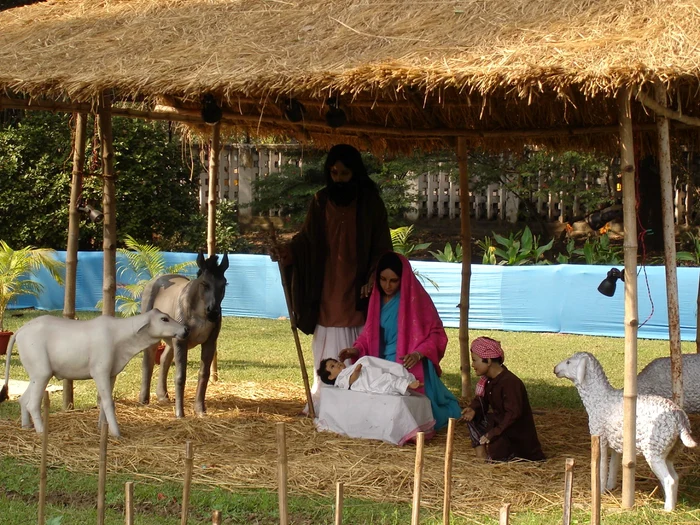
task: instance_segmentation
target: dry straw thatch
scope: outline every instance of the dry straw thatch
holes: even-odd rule
[[[151,105],[165,97],[180,106],[198,108],[203,94],[211,92],[225,108],[228,127],[263,134],[274,133],[331,142],[350,136],[360,145],[376,149],[401,147],[402,142],[434,148],[459,129],[475,143],[503,141],[502,131],[552,130],[551,136],[540,135],[542,142],[582,141],[570,131],[593,127],[603,131],[617,123],[616,91],[622,86],[644,86],[658,78],[670,87],[674,101],[686,115],[700,115],[696,94],[700,76],[700,1],[659,0],[591,0],[586,2],[537,0],[343,0],[52,0],[0,13],[0,91],[34,97],[94,103],[104,91],[113,93],[118,100],[144,101]],[[337,96],[348,114],[348,124],[334,131],[324,125],[325,99]],[[305,122],[294,125],[284,119],[280,105],[294,96],[306,106]],[[639,123],[652,123],[651,117],[642,110],[634,112]],[[585,140],[604,142],[598,134]]]
[[[131,474],[134,480],[168,480],[181,483],[184,469],[184,442],[190,439],[195,447],[193,483],[219,487],[233,491],[258,488],[276,490],[277,445],[275,422],[286,421],[290,494],[333,497],[336,481],[344,482],[346,496],[381,502],[410,504],[412,498],[415,446],[398,447],[372,440],[352,440],[330,433],[316,431],[310,419],[296,416],[303,405],[303,390],[299,387],[263,387],[257,383],[229,384],[210,384],[209,415],[203,418],[174,419],[171,407],[157,406],[143,407],[132,401],[117,399],[117,412],[123,436],[120,441],[109,440],[108,471]],[[520,462],[486,465],[474,459],[465,428],[458,425],[454,449],[452,507],[456,515],[467,517],[486,514],[496,517],[502,503],[512,503],[511,512],[541,513],[561,508],[563,503],[565,458],[572,457],[575,461],[574,508],[590,509],[590,441],[587,429],[587,416],[583,410],[552,410],[536,414],[535,419],[548,461],[542,463]],[[96,427],[97,409],[83,411],[63,412],[50,418],[48,465],[64,465],[68,470],[96,473],[99,455],[99,435]],[[445,436],[443,432],[426,444],[421,506],[440,512],[443,494]],[[0,420],[0,453],[17,457],[38,464],[41,452],[41,435],[19,429],[19,421]],[[636,503],[661,508],[656,479],[644,462],[640,460],[636,476]],[[681,478],[681,495],[684,491],[684,476],[699,474],[697,451],[686,451],[675,462]],[[619,509],[619,488],[615,495],[604,495],[602,504],[606,510]],[[194,392],[192,383],[185,392],[191,400]]]

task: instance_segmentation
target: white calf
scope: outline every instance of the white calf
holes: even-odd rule
[[[134,356],[162,339],[187,338],[189,329],[161,311],[154,309],[146,313],[127,318],[102,316],[89,320],[73,320],[47,315],[39,317],[25,324],[11,337],[8,347],[6,362],[5,384],[0,393],[0,402],[7,398],[11,353],[15,338],[18,344],[20,359],[28,374],[30,384],[20,399],[22,427],[31,428],[30,415],[37,432],[44,432],[40,408],[44,391],[51,377],[74,380],[94,378],[101,403],[100,421],[108,420],[110,435],[120,437],[112,395],[116,377]]]

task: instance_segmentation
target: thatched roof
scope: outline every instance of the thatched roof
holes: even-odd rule
[[[338,97],[349,122],[335,131],[336,135],[348,134],[369,145],[382,138],[395,147],[405,141],[432,146],[431,136],[443,137],[457,130],[495,131],[613,126],[617,123],[616,91],[622,86],[647,86],[657,76],[671,88],[674,102],[681,104],[684,114],[700,115],[696,93],[700,85],[700,0],[578,0],[398,0],[382,2],[367,0],[56,0],[0,12],[0,91],[39,98],[93,102],[106,90],[118,99],[199,108],[202,95],[210,93],[226,108],[227,122],[260,133],[287,133],[303,140],[326,134],[331,129],[323,125],[328,96]],[[293,96],[305,105],[305,125],[286,122],[280,106]],[[636,122],[653,122],[643,111],[635,111]],[[474,140],[503,140],[498,134]],[[557,140],[572,140],[572,136],[555,136]]]

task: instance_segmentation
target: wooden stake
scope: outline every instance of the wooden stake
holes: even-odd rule
[[[105,418],[100,418],[100,444],[99,463],[98,484],[97,507],[97,521],[98,525],[104,525],[105,515],[105,503],[106,481],[107,459],[108,433],[108,424]]]
[[[82,193],[85,152],[87,115],[83,113],[75,113],[75,134],[73,142],[73,162],[69,211],[68,215],[69,221],[66,254],[66,265],[64,299],[63,318],[74,319],[76,315],[75,307],[76,291],[77,258],[79,234],[80,216],[78,209]],[[63,410],[71,410],[74,405],[74,397],[73,380],[63,379]]]
[[[214,510],[212,514],[212,525],[221,525],[222,522],[221,517],[221,512],[218,510]]]
[[[424,461],[423,457],[424,449],[424,432],[418,432],[416,438],[416,453],[414,475],[414,484],[412,510],[411,525],[419,525],[421,488],[423,468]]]
[[[453,454],[454,428],[457,420],[454,418],[449,418],[448,423],[446,446],[444,473],[444,488],[443,511],[443,525],[449,525],[450,519],[451,496],[452,488],[452,472]]]
[[[563,520],[563,525],[570,525],[571,521],[571,512],[573,489],[573,470],[575,462],[573,458],[567,458],[565,465],[565,488],[564,497]]]
[[[47,457],[49,421],[49,415],[50,401],[48,391],[45,391],[43,395],[43,423],[44,427],[42,435],[42,446],[40,470],[39,498],[38,507],[38,525],[44,525],[46,517],[45,509],[47,478]]]
[[[336,485],[335,511],[334,525],[342,525],[343,498],[344,486],[343,482],[337,482]]]
[[[103,300],[102,315],[115,316],[116,278],[116,246],[117,242],[116,233],[116,200],[113,141],[112,126],[111,100],[109,96],[103,94],[98,111],[98,125],[100,134],[103,180],[103,251],[104,255],[103,264]]]
[[[220,134],[220,123],[216,123],[212,129],[209,157],[208,178],[209,176],[208,194],[207,238],[208,256],[210,257],[216,254],[217,249],[216,234],[216,212],[218,193],[217,191],[219,168]],[[210,377],[212,382],[217,382],[219,378],[218,369],[218,355],[215,351],[210,368]]]
[[[511,504],[510,503],[506,503],[501,507],[499,515],[499,525],[508,525],[509,521],[509,512]]]
[[[624,229],[624,266],[625,312],[624,316],[625,336],[624,386],[623,391],[623,443],[622,466],[622,508],[632,508],[634,504],[636,457],[636,413],[637,391],[637,340],[638,318],[637,279],[637,244],[635,172],[635,160],[630,97],[631,91],[629,87],[621,88],[618,99],[621,154],[621,164],[623,199]]]
[[[469,186],[467,155],[467,138],[461,135],[457,140],[457,156],[459,168],[460,193],[459,197],[460,206],[461,239],[463,258],[461,280],[460,302],[459,307],[460,317],[459,332],[460,354],[460,369],[461,373],[462,397],[468,400],[472,397],[468,320],[469,304],[469,297],[471,273],[471,235]]]
[[[592,504],[591,513],[591,525],[600,525],[601,507],[601,487],[600,470],[601,464],[600,437],[594,434],[591,438],[591,500]]]
[[[676,257],[674,207],[673,199],[674,191],[671,167],[671,155],[669,125],[668,119],[663,114],[657,114],[656,118],[658,141],[658,156],[661,190],[662,219],[667,299],[668,321],[670,349],[670,361],[673,401],[683,407],[683,386],[681,340]],[[666,87],[658,80],[655,84],[655,98],[659,107],[666,108],[667,98]]]
[[[193,444],[188,440],[185,445],[185,468],[183,490],[181,513],[181,525],[186,525],[188,518],[188,512],[193,464]]]
[[[277,422],[276,429],[278,452],[278,496],[280,520],[280,525],[288,525],[287,492],[287,481],[288,469],[286,443],[285,426],[285,422]]]
[[[125,525],[134,525],[134,512],[133,487],[133,482],[130,481],[125,483]]]

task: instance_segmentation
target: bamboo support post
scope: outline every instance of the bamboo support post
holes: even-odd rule
[[[46,518],[46,514],[45,510],[46,502],[47,470],[47,457],[48,441],[50,400],[48,390],[43,393],[43,424],[41,460],[40,469],[39,495],[38,508],[38,525],[44,525]]]
[[[116,280],[116,246],[117,242],[116,233],[116,200],[113,139],[112,126],[111,100],[107,95],[103,95],[98,111],[98,125],[101,142],[101,148],[103,183],[103,251],[104,255],[103,266],[103,298],[102,315],[115,316]]]
[[[637,277],[637,236],[636,213],[635,161],[630,95],[631,91],[629,87],[621,88],[618,98],[621,156],[621,162],[624,226],[624,288],[625,292],[624,305],[625,354],[624,367],[623,410],[622,494],[622,508],[632,508],[634,504],[636,460],[636,415],[637,393],[637,340],[638,318]]]
[[[469,335],[468,321],[470,281],[471,277],[471,227],[469,210],[470,206],[469,185],[467,155],[467,137],[460,136],[457,140],[457,156],[459,168],[459,178],[460,188],[459,192],[461,233],[463,260],[462,264],[460,300],[459,309],[460,314],[459,331],[461,383],[462,389],[461,396],[466,399],[470,399],[472,394],[470,364]]]
[[[285,426],[285,422],[278,422],[276,425],[276,430],[278,453],[278,497],[280,521],[280,525],[288,525],[287,490],[287,483],[288,469],[286,443]]]
[[[571,458],[567,458],[565,464],[565,488],[564,493],[563,516],[563,525],[570,525],[571,521],[571,514],[573,490],[573,473],[575,461]]]
[[[68,217],[69,221],[66,254],[65,282],[63,318],[74,319],[76,315],[75,307],[76,293],[77,258],[78,248],[80,217],[78,209],[82,193],[85,152],[87,115],[83,113],[75,113],[75,133],[73,143],[73,161],[70,200]],[[74,405],[74,397],[73,380],[63,379],[63,410],[71,410]]]
[[[511,503],[506,503],[500,508],[499,517],[499,525],[508,525],[509,523],[509,515]]]
[[[125,525],[134,525],[134,506],[133,491],[134,487],[133,482],[130,481],[125,483]]]
[[[98,525],[104,525],[105,519],[105,502],[106,482],[107,460],[108,432],[108,424],[105,418],[100,418],[100,441],[99,462],[98,483],[97,506],[97,521]]]
[[[334,525],[342,525],[343,506],[344,488],[344,484],[341,482],[337,482],[336,485],[335,508],[334,519]]]
[[[216,213],[218,192],[217,191],[219,168],[220,134],[220,123],[216,123],[212,129],[209,157],[208,176],[208,204],[207,227],[207,242],[208,256],[210,257],[216,254],[217,249],[216,234]],[[216,382],[219,380],[218,367],[218,352],[215,351],[210,368],[210,377],[212,382]]]
[[[221,511],[217,510],[214,510],[212,514],[212,525],[221,525],[222,522]]]
[[[420,507],[421,489],[424,459],[424,432],[418,432],[416,438],[416,452],[414,474],[414,486],[412,504],[412,508],[411,525],[419,525],[420,515]]]
[[[193,444],[188,440],[185,444],[185,467],[183,489],[181,512],[181,525],[187,525],[192,474],[193,466]]]
[[[444,487],[443,510],[443,525],[449,525],[450,519],[451,496],[452,488],[452,474],[453,454],[454,432],[455,425],[457,420],[454,418],[449,418],[446,440],[445,462],[444,469]]]
[[[658,157],[660,178],[664,253],[666,281],[670,356],[671,378],[673,401],[683,407],[683,384],[680,322],[676,260],[675,229],[673,195],[674,191],[671,167],[671,154],[669,124],[668,118],[661,114],[656,114],[656,118],[658,141]],[[655,101],[662,107],[666,107],[667,95],[666,89],[662,83],[657,81],[655,85]]]
[[[592,435],[591,438],[591,521],[591,525],[600,525],[601,511],[601,484],[600,473],[601,461],[600,438],[598,435]]]

